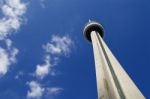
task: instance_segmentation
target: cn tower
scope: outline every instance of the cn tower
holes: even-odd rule
[[[85,26],[84,31],[84,35],[87,40],[92,43],[93,47],[95,63],[96,77],[97,83],[97,87],[98,99],[145,99],[145,98],[125,71],[122,67],[118,61],[107,46],[103,39],[104,33],[104,29],[100,23],[93,21],[89,21]]]

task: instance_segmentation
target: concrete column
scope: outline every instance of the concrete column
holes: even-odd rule
[[[97,85],[98,99],[145,99],[141,92],[138,89],[127,74],[123,69],[117,60],[113,55],[101,37],[96,31],[92,31],[91,33],[91,37],[93,48],[95,61],[96,77],[97,81]]]

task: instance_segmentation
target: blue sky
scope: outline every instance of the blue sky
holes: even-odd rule
[[[83,36],[83,28],[85,24],[89,19],[101,22],[105,30],[104,40],[132,79],[147,99],[150,98],[150,49],[150,33],[150,18],[149,5],[150,1],[146,0],[75,0],[1,0],[0,3],[0,95],[1,99],[29,99],[27,98],[36,99],[97,99],[96,84],[94,62],[93,52],[91,44],[87,42]]]

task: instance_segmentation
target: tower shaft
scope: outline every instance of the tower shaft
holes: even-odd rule
[[[98,99],[145,99],[141,92],[139,90],[133,82],[128,75],[124,70],[117,60],[107,46],[103,40],[100,35],[101,34],[96,31],[92,31],[91,34],[90,34],[93,46],[94,55],[95,61],[96,77],[97,81],[97,85]]]

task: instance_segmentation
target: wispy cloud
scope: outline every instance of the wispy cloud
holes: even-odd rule
[[[68,56],[71,52],[72,47],[73,45],[73,41],[70,37],[65,35],[66,36],[63,36],[53,35],[50,40],[50,41],[43,45],[42,46],[44,50],[45,54],[44,55],[44,61],[43,59],[44,63],[42,64],[37,64],[36,69],[34,73],[35,77],[36,75],[37,81],[35,82],[38,82],[38,80],[43,80],[43,78],[45,78],[48,74],[53,75],[55,75],[56,74],[54,70],[53,70],[58,63],[59,59],[60,61],[60,57],[61,55],[66,56]],[[36,90],[35,89],[35,86],[34,89],[29,83],[29,86],[31,90],[31,91],[28,91],[27,97],[32,96],[34,96],[35,99],[38,99],[42,97],[43,96],[47,97],[46,96],[48,95],[50,99],[54,97],[56,95],[60,93],[63,89],[64,88],[56,87],[39,87],[40,85],[41,84],[36,84],[39,85],[38,87],[39,91],[37,92],[32,91],[32,89]],[[36,96],[35,92],[36,93],[38,93],[38,92],[40,93]],[[37,89],[37,86],[36,87]]]
[[[11,64],[16,62],[16,57],[19,51],[18,49],[13,47],[12,44],[11,40],[7,39],[6,38],[6,42],[7,48],[5,49],[0,47],[0,76],[5,75],[7,72],[9,68],[9,67]]]
[[[26,4],[21,2],[20,0],[2,0],[3,2],[3,4],[1,4],[0,9],[3,15],[2,19],[0,19],[0,39],[3,39],[9,35],[7,34],[11,34],[13,30],[14,31],[15,31],[19,29],[21,24],[22,24],[23,18],[24,13],[25,15],[26,9]]]
[[[8,69],[8,67],[10,64],[9,58],[7,52],[4,50],[6,49],[0,48],[0,75],[2,75],[6,74],[6,73]]]
[[[63,91],[63,89],[58,87],[53,87],[51,88],[47,88],[47,92],[48,96],[54,97],[54,96],[59,94],[59,93]]]
[[[73,43],[69,36],[62,36],[62,37],[55,35],[53,35],[50,42],[49,42],[45,45],[43,45],[43,47],[47,53],[58,55],[63,55],[61,54],[68,55],[70,52],[70,48],[71,48]]]
[[[19,71],[15,77],[15,79],[21,79],[23,77],[24,73],[21,71]]]
[[[49,74],[51,63],[50,65],[50,60],[49,56],[47,56],[44,61],[46,62],[43,64],[39,64],[36,66],[36,70],[35,73],[36,77],[41,78],[39,79],[43,79],[47,74],[48,76],[48,72]]]
[[[27,93],[27,98],[30,99],[40,99],[44,97],[49,97],[47,98],[52,99],[62,91],[63,91],[63,89],[58,87],[44,87],[39,83],[36,81],[31,81],[26,83],[29,85],[30,89]]]
[[[72,46],[73,46],[73,42],[70,37],[65,35],[66,36],[62,36],[54,35],[51,37],[50,43],[49,41],[46,45],[43,45],[43,48],[46,54],[44,57],[45,57],[44,62],[45,63],[40,65],[39,63],[36,67],[36,71],[35,73],[37,77],[42,78],[49,74],[50,72],[50,74],[54,74],[54,71],[51,69],[58,63],[60,56],[61,55],[68,56],[70,54]]]
[[[0,74],[1,76],[7,73],[8,69],[11,64],[16,62],[16,55],[18,54],[19,50],[17,48],[13,47],[12,42],[9,38],[8,34],[9,35],[13,33],[19,29],[21,25],[24,20],[24,15],[26,12],[26,8],[27,10],[26,4],[21,2],[21,0],[1,0],[0,3],[0,9],[2,17],[1,16],[0,23],[0,42],[5,41],[5,43],[7,47],[8,48],[2,48],[0,45]]]
[[[40,4],[42,8],[45,8],[45,0],[40,0]]]
[[[38,99],[42,97],[40,96],[42,96],[45,89],[46,88],[42,88],[42,87],[39,83],[35,81],[32,81],[27,83],[29,85],[30,89],[31,90],[27,92],[27,98],[28,98],[31,99],[29,98],[34,99]]]

